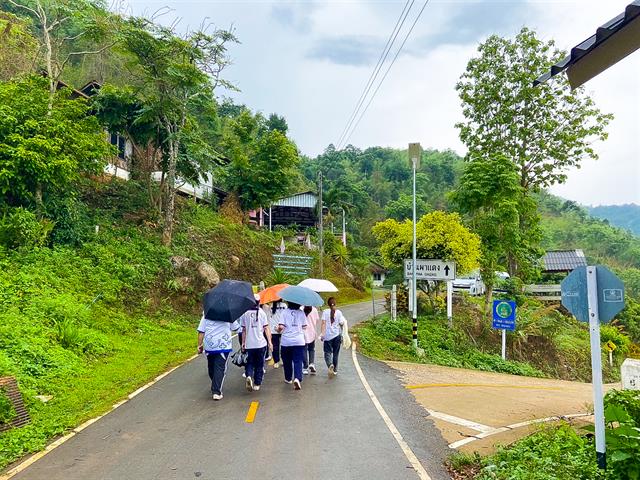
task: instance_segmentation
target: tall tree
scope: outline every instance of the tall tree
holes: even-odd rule
[[[592,146],[593,141],[607,139],[606,128],[613,115],[601,113],[582,87],[572,92],[565,77],[559,75],[554,81],[533,87],[533,80],[566,54],[554,48],[554,41],[540,41],[534,32],[525,27],[512,40],[493,35],[478,47],[479,56],[470,60],[456,87],[461,100],[465,120],[457,124],[461,139],[468,149],[468,158],[473,159],[491,154],[501,154],[512,160],[518,168],[521,186],[528,190],[542,188],[566,181],[566,169],[579,165],[583,158],[598,158]]]
[[[23,19],[9,13],[0,11],[0,81],[5,81],[10,80],[21,74],[33,72],[37,64],[38,42],[29,31],[27,24]]]
[[[191,110],[204,98],[211,98],[216,86],[233,87],[219,76],[230,61],[227,52],[227,43],[238,42],[232,32],[218,29],[209,34],[202,31],[192,32],[182,39],[172,28],[159,26],[146,19],[135,18],[130,20],[123,32],[123,45],[134,57],[143,76],[141,94],[145,108],[141,114],[159,125],[163,132],[163,212],[163,243],[170,244],[172,239],[177,172],[180,162],[184,160],[189,168],[189,156],[185,154],[185,137],[196,127]]]
[[[520,212],[526,210],[523,203],[529,200],[519,182],[520,178],[516,167],[509,159],[502,155],[495,155],[488,158],[479,159],[468,163],[456,189],[450,194],[450,198],[460,211],[468,216],[470,227],[481,239],[480,273],[486,287],[485,296],[485,315],[489,314],[496,278],[495,272],[506,263],[511,252],[515,252],[522,268],[533,268],[540,253],[536,247],[538,239],[523,233],[520,228]]]
[[[275,200],[288,194],[297,181],[298,172],[296,168],[299,162],[297,147],[278,129],[271,129],[261,114],[253,115],[246,108],[236,117],[227,122],[223,136],[222,147],[230,162],[225,173],[225,181],[228,188],[238,195],[242,208],[246,210],[268,205]]]

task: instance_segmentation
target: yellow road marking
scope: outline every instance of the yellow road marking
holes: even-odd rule
[[[259,406],[259,402],[255,401],[253,403],[252,401],[246,416],[245,421],[247,423],[253,423]]]
[[[535,386],[492,384],[457,383],[434,383],[428,384],[409,385],[404,388],[409,389],[422,389],[426,388],[449,387],[477,387],[500,388],[530,389],[537,390],[563,390],[562,388],[558,387]]]

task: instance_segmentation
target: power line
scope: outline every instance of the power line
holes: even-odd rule
[[[385,73],[375,89],[366,106],[355,124],[344,140],[344,143],[346,143],[357,128],[359,124],[372,102],[400,53],[413,30],[419,19],[426,7],[430,0],[426,0],[406,35],[403,41],[391,62],[388,67]]]
[[[407,0],[399,17],[383,49],[376,65],[373,70],[361,95],[342,132],[336,145],[339,148],[345,136],[351,127],[357,115],[372,87],[398,35],[415,1],[416,0]]]

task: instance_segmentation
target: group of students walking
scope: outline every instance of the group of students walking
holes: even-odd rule
[[[223,396],[223,385],[227,370],[229,358],[233,351],[232,342],[232,332],[237,330],[242,352],[246,352],[244,375],[247,391],[258,391],[263,383],[267,360],[273,359],[273,369],[282,366],[285,383],[292,384],[295,391],[301,389],[304,375],[317,373],[315,362],[315,344],[317,337],[317,323],[321,320],[320,339],[323,343],[324,358],[330,379],[337,375],[339,353],[347,323],[341,311],[337,309],[335,298],[331,297],[327,301],[329,308],[322,312],[321,319],[316,308],[303,306],[290,302],[275,302],[260,306],[257,298],[255,307],[249,310],[233,323],[229,323],[202,318],[198,327],[198,352],[206,354],[209,376],[211,380],[211,390],[214,400],[221,400]]]

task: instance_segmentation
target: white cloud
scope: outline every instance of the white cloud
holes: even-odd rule
[[[212,2],[184,0],[169,2],[185,25],[198,26],[205,15],[221,27],[234,24],[242,44],[231,48],[235,63],[226,73],[229,79],[237,82],[243,92],[232,96],[252,108],[269,113],[274,111],[286,116],[292,135],[304,153],[315,156],[330,143],[336,142],[369,76],[377,57],[372,54],[369,66],[339,65],[326,59],[310,59],[308,53],[326,39],[337,41],[348,36],[378,38],[380,46],[384,44],[405,2],[267,2]],[[420,141],[425,147],[448,148],[464,153],[453,124],[460,119],[461,111],[454,85],[481,40],[491,33],[513,35],[526,23],[546,39],[554,38],[560,48],[570,48],[594,33],[597,27],[622,11],[629,0],[553,1],[433,1],[428,6],[405,48],[351,140],[356,145],[363,147],[377,145],[401,147],[412,141]],[[638,152],[640,133],[640,88],[637,84],[640,72],[640,52],[636,52],[586,85],[600,108],[616,116],[610,127],[610,139],[595,146],[601,157],[599,161],[584,161],[582,169],[570,172],[567,184],[552,188],[554,193],[589,204],[640,202],[640,164]],[[151,0],[130,0],[137,14],[145,8],[152,11],[168,2]],[[466,23],[459,27],[465,33],[456,32],[452,20]]]

